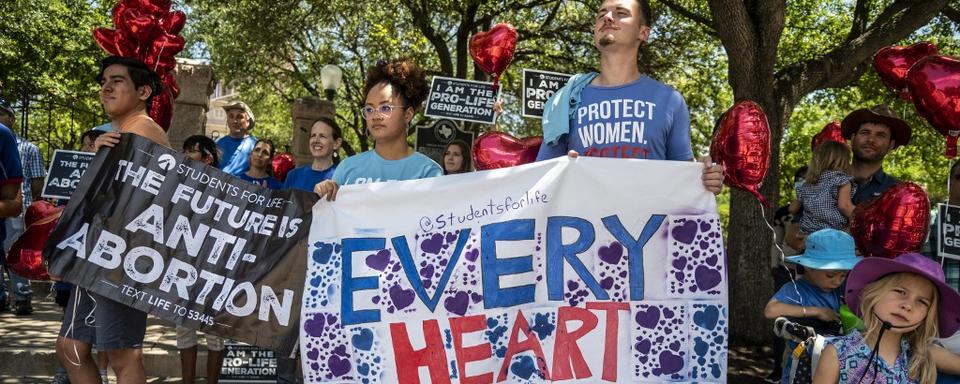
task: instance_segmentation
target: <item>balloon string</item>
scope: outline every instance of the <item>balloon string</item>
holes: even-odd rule
[[[163,49],[164,51],[165,47],[164,45],[161,45],[161,48],[157,55],[157,60],[156,58],[155,63],[153,71],[156,72],[158,68],[160,61],[161,56],[162,58]]]
[[[502,98],[502,92],[498,87],[497,92],[497,96],[496,103],[500,105],[500,111],[499,113],[495,113],[495,117],[493,125],[493,131],[499,131],[499,119],[500,117],[503,113],[503,107],[501,102]]]
[[[780,267],[782,267],[787,273],[790,278],[790,282],[794,282],[796,279],[796,274],[788,268],[786,266],[785,253],[778,239],[776,231],[768,220],[765,213],[764,205],[758,201],[762,216],[764,222],[771,232],[773,234],[774,244],[779,254]],[[795,283],[793,285],[794,292],[799,300],[793,300],[802,307],[804,306],[803,299]],[[786,236],[786,233],[784,233],[784,240]]]

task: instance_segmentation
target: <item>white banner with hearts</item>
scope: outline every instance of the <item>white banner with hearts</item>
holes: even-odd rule
[[[322,201],[314,207],[299,343],[306,382],[417,383],[554,382],[726,382],[728,325],[727,269],[715,197],[702,187],[700,163],[566,157],[510,168],[420,180],[344,186],[333,203]]]

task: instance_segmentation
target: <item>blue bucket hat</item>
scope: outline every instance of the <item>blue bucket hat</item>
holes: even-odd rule
[[[805,252],[801,255],[786,257],[787,262],[795,263],[811,269],[824,270],[851,270],[862,258],[856,256],[855,251],[854,239],[845,232],[833,229],[823,229],[810,234],[805,241]]]

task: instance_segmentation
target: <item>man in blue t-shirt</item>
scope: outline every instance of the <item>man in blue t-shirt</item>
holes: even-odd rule
[[[637,61],[640,46],[647,41],[652,23],[650,7],[647,0],[605,0],[597,11],[594,28],[594,44],[600,53],[600,73],[575,74],[546,104],[543,119],[543,142],[536,160],[548,159],[568,154],[589,156],[689,161],[695,158],[691,146],[689,113],[683,97],[674,89],[640,73]],[[712,163],[708,156],[702,159],[704,163],[703,182],[705,188],[714,193],[720,193],[723,179],[722,167]]]
[[[21,184],[23,180],[23,175],[20,156],[14,134],[6,125],[0,123],[0,239],[5,238],[4,219],[18,216],[22,211],[23,198],[21,192]],[[8,309],[8,299],[3,288],[3,294],[0,298],[0,312]],[[2,246],[0,249],[0,268],[5,268],[5,254]],[[12,115],[14,113],[8,107],[0,105],[0,113]],[[0,269],[0,284],[6,284],[3,278],[3,271]]]
[[[222,155],[220,166],[223,171],[236,176],[245,173],[249,168],[249,156],[255,146],[257,139],[248,133],[254,128],[255,120],[253,113],[245,103],[239,101],[223,107],[227,115],[227,125],[229,129],[229,134],[219,139],[217,143]]]

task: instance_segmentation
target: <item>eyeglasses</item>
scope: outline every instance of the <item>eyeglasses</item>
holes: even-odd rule
[[[405,106],[391,105],[382,105],[376,108],[371,106],[366,106],[361,108],[361,112],[362,116],[366,119],[372,118],[375,112],[379,112],[381,114],[386,117],[390,117],[392,113],[395,109],[402,109],[406,108]]]

